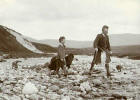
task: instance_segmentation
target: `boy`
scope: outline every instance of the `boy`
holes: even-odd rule
[[[64,75],[67,76],[66,68],[66,64],[65,57],[66,56],[65,51],[66,46],[65,45],[65,37],[63,36],[62,35],[59,39],[59,40],[58,53],[57,51],[58,57],[59,59],[64,62],[65,66],[62,68],[64,72]]]

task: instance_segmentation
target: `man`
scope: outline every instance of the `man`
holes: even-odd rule
[[[111,76],[109,68],[109,64],[111,60],[110,57],[111,53],[112,54],[111,50],[110,45],[108,34],[108,28],[110,28],[106,25],[105,24],[102,28],[102,33],[97,35],[96,39],[94,40],[94,44],[93,45],[95,49],[95,52],[93,60],[91,64],[90,73],[90,75],[92,71],[95,64],[96,64],[96,65],[101,63],[101,53],[104,52],[105,52],[106,56],[105,66],[107,74],[107,77]]]

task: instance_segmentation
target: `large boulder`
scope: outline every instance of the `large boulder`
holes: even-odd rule
[[[35,85],[30,82],[28,82],[28,84],[27,82],[23,88],[22,93],[25,94],[34,94],[38,92],[38,90]]]

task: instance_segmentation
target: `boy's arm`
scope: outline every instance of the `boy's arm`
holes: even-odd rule
[[[63,51],[62,53],[63,49],[61,45],[59,45],[58,48],[58,57],[61,59],[63,59]]]

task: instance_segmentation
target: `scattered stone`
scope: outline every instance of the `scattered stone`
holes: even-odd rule
[[[42,98],[42,96],[45,97],[46,95],[46,93],[44,92],[40,92],[38,93]]]
[[[36,94],[32,94],[29,96],[29,100],[38,100],[39,96]]]
[[[70,97],[68,96],[63,96],[62,95],[61,100],[70,100]]]
[[[52,100],[60,100],[60,96],[58,94],[54,93],[48,93],[47,96],[47,98],[50,98]]]
[[[91,89],[89,82],[88,81],[83,83],[80,85],[80,87],[81,91],[86,92],[86,91],[90,91]]]
[[[0,86],[0,93],[2,93],[2,90]]]
[[[50,90],[54,92],[58,91],[59,89],[59,87],[55,85],[53,85],[49,87]]]
[[[10,100],[20,100],[22,99],[18,96],[15,95],[11,97]]]
[[[100,79],[95,79],[94,78],[93,83],[95,86],[99,86],[104,83],[101,82],[103,81],[98,80]]]
[[[112,98],[113,97],[116,99],[122,99],[127,100],[127,98],[120,93],[118,92],[116,92],[112,94]]]
[[[62,95],[63,94],[63,90],[61,88],[57,93],[57,94]]]
[[[12,89],[14,90],[13,91],[16,93],[21,93],[21,88],[20,87],[16,87]]]
[[[75,86],[71,89],[74,91],[81,91],[81,88],[79,86]]]
[[[89,99],[93,99],[92,96],[91,96],[88,94],[80,94],[81,97],[86,100]]]

